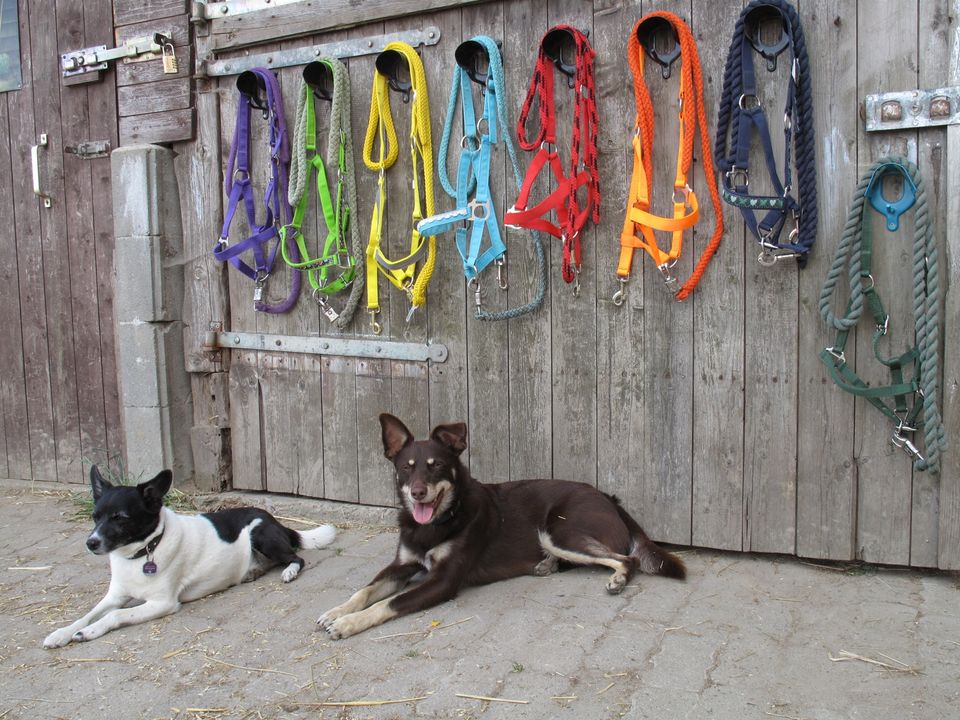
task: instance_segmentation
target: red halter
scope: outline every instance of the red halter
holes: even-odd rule
[[[562,276],[565,282],[570,283],[577,279],[581,264],[580,232],[589,217],[598,224],[600,205],[599,178],[597,166],[597,139],[598,117],[594,94],[595,87],[593,67],[595,54],[584,33],[568,25],[559,25],[550,29],[541,40],[535,71],[522,108],[517,127],[519,144],[526,151],[538,150],[527,170],[517,201],[505,214],[505,224],[549,233],[563,242]],[[569,176],[565,175],[556,145],[556,110],[554,98],[554,74],[552,64],[568,76],[568,87],[575,91]],[[534,182],[544,166],[548,164],[557,182],[557,187],[548,197],[532,207],[527,207]],[[527,138],[527,121],[535,100],[539,111],[539,128],[536,137]],[[573,39],[575,50],[573,65],[563,61],[561,49],[565,35]],[[578,202],[577,191],[586,186],[586,204],[581,208]],[[557,224],[552,223],[548,218],[550,211],[556,211]],[[575,292],[580,288],[577,280]]]

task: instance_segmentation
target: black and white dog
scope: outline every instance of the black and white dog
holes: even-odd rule
[[[171,487],[172,475],[168,469],[138,486],[112,486],[94,466],[89,473],[95,502],[93,517],[96,526],[85,543],[93,554],[110,556],[111,578],[107,594],[87,615],[45,637],[44,648],[62,647],[73,641],[89,641],[120,627],[141,623],[177,612],[182,604],[255,578],[277,565],[285,565],[280,578],[285,582],[295,580],[305,563],[295,552],[301,548],[315,549],[332,543],[336,533],[331,524],[300,532],[287,528],[266,511],[250,507],[230,509],[193,516],[180,515],[163,506],[163,497]],[[131,607],[125,607],[133,601],[143,601]]]

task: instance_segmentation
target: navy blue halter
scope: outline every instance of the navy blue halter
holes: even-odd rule
[[[780,259],[795,258],[802,268],[815,241],[817,219],[815,149],[813,130],[812,94],[809,77],[809,64],[803,32],[796,9],[784,0],[753,0],[742,12],[737,22],[727,60],[718,119],[715,154],[721,177],[721,195],[726,202],[737,207],[751,233],[761,247],[759,263],[770,267]],[[775,70],[778,56],[789,49],[792,59],[783,121],[784,144],[783,177],[779,174],[770,135],[770,127],[762,106],[753,56],[755,51],[765,59],[768,71]],[[764,156],[767,173],[774,188],[775,195],[757,196],[749,193],[749,152],[754,132],[758,137]],[[782,20],[782,36],[774,45],[763,44],[751,22],[764,12],[777,14]],[[794,189],[792,156],[796,165],[797,185]]]

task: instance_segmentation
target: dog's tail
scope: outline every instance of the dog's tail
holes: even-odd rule
[[[613,502],[621,519],[629,530],[633,540],[630,555],[636,562],[636,568],[647,574],[659,575],[684,580],[686,576],[685,564],[679,558],[660,547],[650,540],[641,527],[620,504],[619,500],[614,496],[609,496]]]
[[[334,526],[326,524],[310,530],[302,531],[289,530],[294,537],[293,540],[298,548],[309,549],[315,549],[323,547],[330,544],[334,539],[336,535],[336,530]]]

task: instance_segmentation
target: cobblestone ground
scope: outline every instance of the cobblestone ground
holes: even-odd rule
[[[74,517],[78,507],[65,491],[10,481],[0,483],[0,720],[15,718],[174,718],[188,720],[239,718],[531,718],[791,718],[797,720],[845,718],[960,718],[960,607],[956,575],[861,566],[821,565],[783,558],[680,550],[690,572],[686,582],[639,576],[618,598],[606,595],[604,570],[576,569],[544,578],[528,577],[462,592],[456,600],[335,643],[314,628],[317,617],[369,580],[392,557],[397,536],[391,528],[373,524],[390,515],[338,508],[328,503],[252,496],[245,499],[268,507],[296,528],[300,520],[335,521],[342,529],[332,547],[306,553],[307,569],[294,583],[283,585],[277,570],[255,581],[185,606],[178,614],[57,650],[42,650],[40,641],[53,629],[73,621],[100,599],[108,582],[107,559],[86,554],[83,543],[91,523]]]

